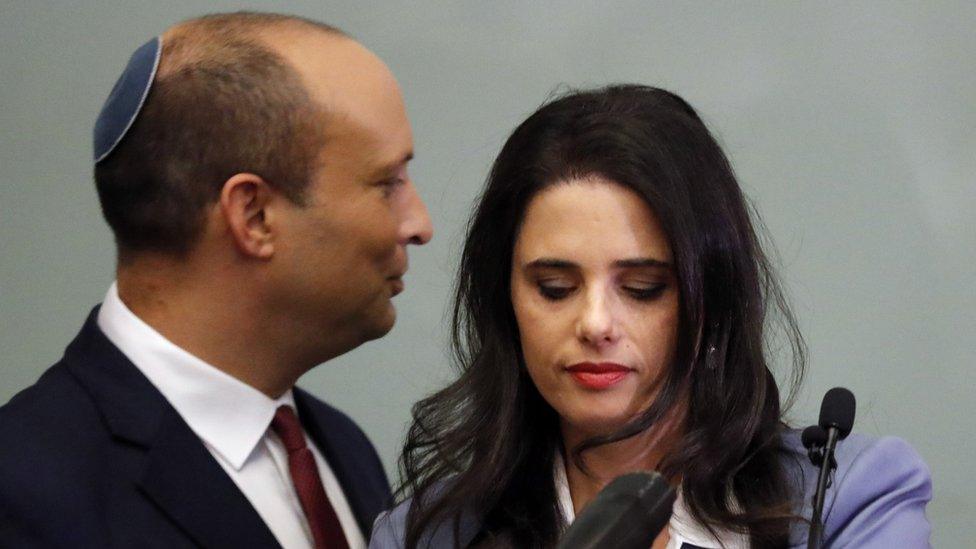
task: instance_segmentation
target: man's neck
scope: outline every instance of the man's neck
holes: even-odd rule
[[[275,335],[262,327],[265,317],[254,299],[254,293],[235,281],[224,280],[219,284],[199,284],[200,277],[184,268],[161,261],[147,261],[139,265],[120,268],[117,275],[119,298],[139,318],[174,344],[214,367],[261,391],[272,398],[276,398],[292,387],[300,375],[314,364],[303,368],[300,362],[275,345]]]

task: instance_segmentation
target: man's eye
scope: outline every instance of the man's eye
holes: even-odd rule
[[[393,194],[394,191],[406,181],[401,178],[391,178],[393,179],[384,180],[378,183],[378,186],[382,189],[384,196],[388,197]]]
[[[546,300],[554,301],[562,299],[568,296],[573,291],[573,287],[569,286],[560,286],[556,285],[538,284],[539,292]]]
[[[625,285],[623,288],[625,292],[633,298],[639,301],[644,301],[653,299],[657,297],[663,292],[667,285],[662,283],[661,284],[639,285]]]

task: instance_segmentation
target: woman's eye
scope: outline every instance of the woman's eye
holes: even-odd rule
[[[539,284],[539,293],[548,300],[553,301],[562,299],[568,296],[574,288],[570,286],[561,286],[555,285]]]
[[[625,285],[623,288],[625,292],[633,298],[639,301],[644,301],[653,299],[660,295],[667,286],[663,284],[637,285]]]

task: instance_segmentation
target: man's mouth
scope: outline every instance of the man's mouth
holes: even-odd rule
[[[395,296],[402,292],[405,286],[402,278],[398,277],[393,277],[389,279],[391,283],[392,288],[391,292],[391,296]]]

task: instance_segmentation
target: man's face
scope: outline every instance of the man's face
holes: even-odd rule
[[[276,248],[275,304],[313,333],[312,337],[325,339],[347,350],[389,332],[397,315],[390,299],[404,289],[403,276],[408,267],[407,245],[427,243],[433,230],[426,210],[408,174],[407,165],[413,154],[412,134],[397,83],[383,64],[360,45],[346,39],[327,38],[332,41],[326,54],[311,47],[289,52],[313,99],[327,106],[325,147],[320,158],[322,165],[308,187],[305,205],[285,209],[279,222],[283,230]]]

